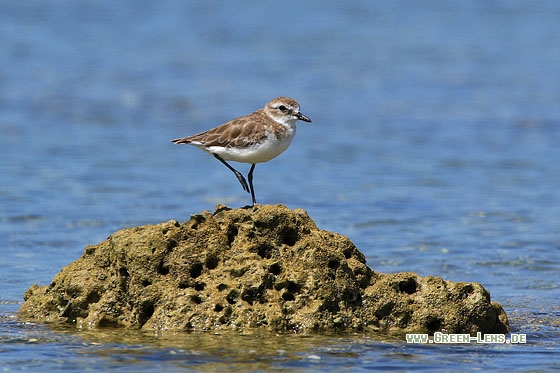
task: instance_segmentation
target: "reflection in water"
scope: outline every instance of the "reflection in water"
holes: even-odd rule
[[[222,332],[205,332],[166,333],[158,335],[142,331],[107,328],[92,330],[78,330],[73,327],[49,327],[44,325],[12,323],[2,324],[12,329],[11,334],[18,333],[25,337],[2,341],[9,348],[20,345],[31,345],[48,350],[56,346],[79,355],[77,361],[84,359],[91,361],[103,360],[103,366],[119,367],[135,363],[136,367],[167,363],[171,366],[209,371],[216,370],[264,370],[273,368],[305,367],[309,365],[320,364],[332,359],[346,361],[359,358],[365,349],[372,351],[377,350],[382,354],[394,354],[396,346],[402,345],[403,335],[381,333],[367,336],[349,333],[339,334],[278,334],[258,330],[244,333],[230,331]],[[399,358],[413,359],[413,355],[396,353]]]

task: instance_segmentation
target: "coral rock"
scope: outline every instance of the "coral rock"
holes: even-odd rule
[[[112,326],[150,330],[202,330],[264,328],[276,331],[317,331],[340,330],[369,331],[389,330],[426,332],[430,333],[444,329],[450,333],[504,333],[508,331],[507,316],[499,304],[490,302],[490,294],[478,283],[456,283],[436,277],[421,277],[413,273],[383,274],[375,272],[366,266],[365,257],[347,237],[319,229],[303,209],[291,210],[282,205],[232,209],[219,204],[213,214],[206,210],[182,224],[175,221],[120,230],[101,243],[86,247],[83,256],[62,270],[47,287],[35,285],[26,291],[19,314],[21,318],[45,322],[72,323],[82,327]]]

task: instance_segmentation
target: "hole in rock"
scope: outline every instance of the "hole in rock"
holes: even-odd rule
[[[239,293],[237,290],[233,289],[227,294],[226,299],[229,304],[234,304],[236,303],[238,299]]]
[[[166,275],[169,274],[169,268],[165,265],[163,261],[160,261],[160,262],[157,268],[157,272],[162,275]]]
[[[281,235],[282,243],[287,245],[288,246],[294,246],[297,241],[298,237],[297,230],[288,228],[286,228],[280,233]]]
[[[291,280],[288,284],[287,288],[288,292],[293,293],[297,293],[301,290],[301,286],[296,283],[292,281]]]
[[[145,324],[152,316],[155,310],[154,305],[152,302],[148,301],[142,303],[139,314],[138,320],[141,325]]]
[[[72,298],[75,299],[79,297],[82,293],[82,289],[77,287],[76,287],[73,286],[66,289],[66,293]]]
[[[426,328],[431,331],[437,331],[441,330],[441,325],[442,321],[440,319],[436,318],[433,318],[430,320],[426,323]]]
[[[415,279],[414,278],[410,278],[408,279],[400,282],[398,286],[399,291],[402,292],[409,294],[413,294],[417,292],[417,283]]]
[[[282,294],[282,298],[286,301],[294,301],[295,299],[295,295],[287,291]]]
[[[279,275],[282,271],[281,267],[279,263],[275,263],[269,266],[269,272],[273,274],[274,275]]]
[[[253,305],[253,302],[257,300],[262,297],[262,289],[259,287],[250,287],[252,288],[248,288],[244,289],[241,295],[241,299],[245,301],[251,305]]]
[[[203,266],[201,263],[197,262],[193,264],[190,270],[190,275],[192,278],[196,278],[200,276],[202,272],[203,268]]]
[[[328,267],[331,269],[337,269],[339,267],[340,263],[338,259],[330,259],[328,263]]]
[[[103,317],[99,320],[97,325],[100,327],[116,327],[118,326],[118,322],[115,320],[111,318],[105,317]]]
[[[465,295],[462,297],[466,298],[467,297],[474,292],[474,288],[473,288],[472,284],[468,284],[463,287],[462,292]]]
[[[218,266],[219,262],[219,260],[217,256],[213,254],[210,254],[206,259],[205,264],[207,268],[211,270],[216,268]]]
[[[231,225],[228,227],[227,234],[228,243],[231,245],[235,239],[235,238],[238,234],[238,229],[235,225]]]
[[[360,292],[355,290],[356,289],[348,288],[343,291],[342,298],[345,301],[351,303],[353,303],[359,300],[360,298]]]
[[[177,241],[170,239],[167,243],[166,248],[167,252],[171,252],[177,245]]]
[[[89,293],[87,297],[86,298],[86,302],[89,303],[98,303],[100,299],[100,295],[96,291],[92,291],[94,292]]]
[[[259,246],[257,250],[257,254],[262,258],[264,259],[268,259],[272,257],[273,247],[269,245],[265,244],[260,246]]]
[[[206,220],[204,216],[199,214],[195,214],[197,215],[192,215],[190,220],[187,223],[189,224],[189,228],[194,230],[198,229],[199,224],[203,223]]]
[[[185,280],[180,282],[179,281],[178,288],[181,289],[185,289],[189,287],[189,282]]]
[[[343,253],[346,259],[350,259],[352,256],[352,251],[354,251],[350,248],[343,250]]]

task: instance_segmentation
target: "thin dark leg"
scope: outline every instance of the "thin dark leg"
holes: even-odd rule
[[[253,207],[256,203],[256,202],[253,184],[253,172],[256,164],[252,164],[252,165],[248,174],[248,178],[252,199]]]
[[[236,170],[231,166],[223,159],[218,155],[217,154],[213,154],[216,159],[217,159],[225,165],[229,169],[234,173],[241,184],[244,190],[249,193],[250,191],[246,181],[244,177],[240,172]]]

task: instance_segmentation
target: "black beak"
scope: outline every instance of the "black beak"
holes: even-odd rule
[[[307,122],[312,122],[310,118],[309,118],[303,114],[299,112],[298,113],[294,115],[300,120]]]

